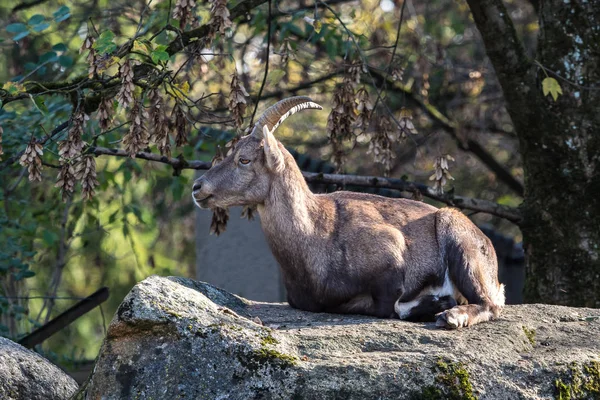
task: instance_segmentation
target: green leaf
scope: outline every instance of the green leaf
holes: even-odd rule
[[[36,275],[34,271],[30,270],[27,270],[23,272],[23,277],[26,278],[32,277]]]
[[[135,216],[138,220],[139,222],[144,223],[144,221],[142,217],[142,213],[141,211],[137,206],[133,205],[132,205],[130,210]]]
[[[53,13],[56,22],[61,22],[65,20],[70,17],[70,8],[66,6],[61,6],[58,10]]]
[[[28,31],[28,30],[26,25],[21,23],[15,23],[11,24],[6,27],[6,31],[10,33],[19,33]]]
[[[40,14],[36,14],[31,17],[28,22],[28,25],[37,25],[45,21],[45,16],[44,16]]]
[[[55,19],[56,23],[61,22],[69,18],[72,15],[69,13],[67,13]]]
[[[50,27],[50,24],[46,22],[43,22],[32,27],[32,30],[36,32],[41,32]]]
[[[563,94],[562,89],[560,85],[556,79],[550,77],[546,77],[542,82],[543,93],[545,97],[549,94],[551,95],[554,101],[556,101],[558,97],[558,96]]]
[[[286,71],[280,69],[276,69],[270,72],[269,73],[269,77],[268,79],[270,83],[277,83],[286,75]]]
[[[138,39],[133,42],[133,45],[132,50],[135,51],[148,55],[151,52],[152,46],[150,42],[146,40],[142,39]]]
[[[39,96],[34,98],[34,101],[37,107],[44,113],[48,113],[48,109],[46,105],[45,106],[45,101],[43,97]]]
[[[52,246],[58,240],[58,236],[57,234],[53,232],[45,229],[42,235],[42,238],[45,244],[49,245],[47,246]]]
[[[109,224],[110,224],[114,223],[117,217],[117,215],[119,212],[119,210],[114,211],[109,217],[109,221],[108,219]]]
[[[40,64],[43,63],[49,62],[53,62],[58,60],[58,56],[56,52],[52,51],[49,51],[41,56],[39,60]]]
[[[73,64],[73,60],[70,56],[62,55],[57,59],[62,67],[67,68],[71,67]]]
[[[327,38],[325,43],[326,47],[326,51],[331,60],[335,60],[336,56],[338,52],[338,48],[337,37],[336,39],[333,35],[328,38]]]
[[[30,34],[29,30],[24,32],[22,32],[16,35],[12,38],[14,41],[18,41],[24,38]]]
[[[53,50],[57,52],[66,52],[67,50],[67,49],[66,45],[62,43],[58,43],[52,47],[52,51]]]
[[[110,54],[115,51],[117,47],[113,40],[115,36],[112,31],[104,31],[99,37],[97,41],[93,45],[92,47],[97,50],[98,53],[103,54]]]
[[[168,61],[170,57],[168,53],[164,51],[156,51],[156,50],[151,53],[151,57],[152,61],[156,64],[160,61],[166,62]]]
[[[315,20],[313,24],[314,31],[318,34],[321,31],[322,27],[322,22],[318,20]]]

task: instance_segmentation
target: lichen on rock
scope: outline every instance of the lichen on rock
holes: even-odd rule
[[[0,336],[0,399],[5,400],[37,399],[42,400],[58,400],[69,399],[78,389],[77,383],[66,373],[38,354]]]
[[[598,310],[541,305],[506,306],[499,320],[456,331],[437,330],[432,323],[413,323],[355,315],[338,315],[305,312],[291,308],[286,304],[259,303],[243,299],[208,284],[183,278],[163,278],[154,276],[142,281],[132,289],[113,318],[89,383],[79,394],[79,398],[130,399],[182,398],[203,399],[409,399],[418,400],[461,399],[552,399],[567,393],[575,399],[583,389],[593,393],[597,380],[593,379],[600,357],[600,320],[588,317],[600,314]],[[566,366],[578,364],[577,375]]]

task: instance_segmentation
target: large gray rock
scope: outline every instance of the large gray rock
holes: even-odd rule
[[[89,383],[79,394],[79,398],[100,399],[393,399],[503,399],[600,398],[600,310],[541,305],[507,306],[499,320],[456,331],[437,330],[433,324],[419,324],[350,315],[315,314],[291,309],[287,305],[249,302],[207,284],[180,278],[150,277],[133,288],[120,307],[111,324]]]
[[[77,383],[67,374],[41,356],[8,339],[0,337],[0,399],[4,400],[61,399],[69,399],[78,389]]]

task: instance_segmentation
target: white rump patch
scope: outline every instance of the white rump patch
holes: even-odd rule
[[[420,302],[420,298],[418,296],[416,299],[408,302],[401,303],[398,301],[395,302],[394,308],[396,312],[401,320],[406,318],[410,315],[411,311],[414,307],[418,306]]]
[[[452,296],[457,302],[462,296],[458,291],[450,279],[447,270],[445,276],[442,286],[430,287],[426,288],[413,300],[407,302],[403,302],[396,301],[394,308],[400,319],[404,319],[410,315],[412,309],[419,305],[421,296],[432,295],[438,297]]]

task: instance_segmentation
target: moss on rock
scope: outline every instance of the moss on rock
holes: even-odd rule
[[[559,378],[555,380],[555,399],[560,400],[591,399],[600,399],[600,361],[592,361],[581,366],[576,363],[570,364],[569,373],[563,378]]]
[[[476,400],[477,398],[473,393],[473,389],[470,380],[469,373],[463,364],[459,362],[444,361],[441,358],[432,368],[435,375],[435,385],[429,385],[424,387],[420,393],[416,393],[412,396],[413,400]]]
[[[525,326],[522,326],[522,328],[528,340],[532,346],[535,346],[536,343],[535,338],[536,333],[535,329],[530,329]]]

